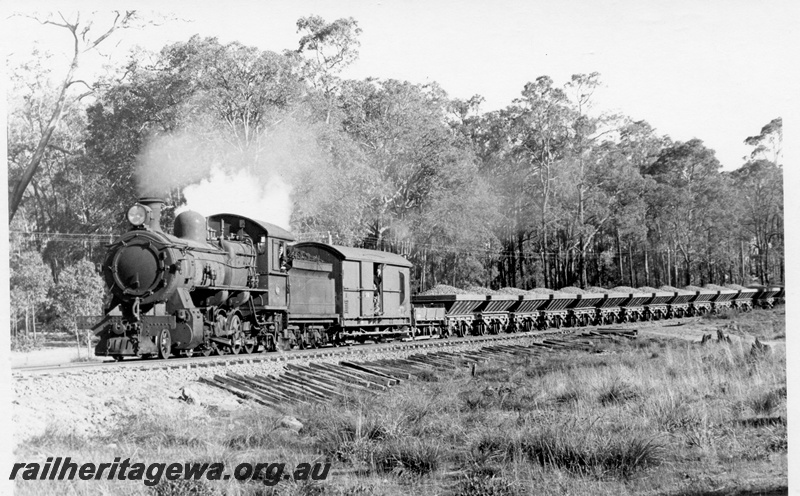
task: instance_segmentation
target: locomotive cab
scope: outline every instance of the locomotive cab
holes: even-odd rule
[[[254,270],[254,287],[262,291],[254,295],[254,302],[258,305],[273,307],[286,308],[288,304],[288,260],[287,245],[295,239],[289,232],[275,225],[234,214],[217,214],[207,218],[209,234],[212,239],[216,238],[220,242],[227,241],[250,242],[255,246],[256,256]]]

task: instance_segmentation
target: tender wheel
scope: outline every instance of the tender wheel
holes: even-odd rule
[[[248,354],[249,354],[253,353],[256,349],[257,348],[257,344],[253,338],[245,338],[243,342],[243,351]]]
[[[264,351],[268,352],[272,352],[276,351],[277,347],[273,336],[272,335],[268,335],[263,338],[262,344],[264,348]]]
[[[162,329],[157,338],[157,349],[158,357],[162,359],[166,359],[170,357],[171,351],[171,337],[170,333],[168,329]]]

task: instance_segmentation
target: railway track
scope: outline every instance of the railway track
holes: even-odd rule
[[[382,392],[414,377],[421,378],[440,370],[450,373],[454,368],[472,367],[473,375],[477,365],[486,362],[505,362],[523,357],[536,359],[550,353],[568,351],[596,352],[601,350],[596,346],[598,340],[618,338],[635,339],[639,333],[637,329],[588,329],[583,332],[549,337],[526,344],[507,344],[497,339],[478,350],[462,351],[439,350],[423,354],[414,354],[401,358],[369,360],[344,360],[334,363],[287,364],[282,372],[272,375],[243,375],[228,371],[225,375],[217,374],[212,378],[200,377],[201,382],[227,391],[239,397],[280,409],[283,404],[321,403],[348,396],[348,392],[359,391],[374,393]]]
[[[12,376],[24,376],[42,374],[66,374],[113,370],[134,370],[216,368],[232,365],[268,362],[288,362],[312,359],[319,357],[351,357],[385,351],[427,350],[450,347],[463,344],[475,344],[531,338],[540,339],[550,336],[603,329],[602,327],[571,328],[496,335],[470,336],[461,338],[433,339],[426,338],[386,343],[287,351],[283,352],[214,356],[210,357],[174,358],[167,360],[146,359],[117,361],[110,360],[102,362],[74,362],[56,365],[12,367]]]

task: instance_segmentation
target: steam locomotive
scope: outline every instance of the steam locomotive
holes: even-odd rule
[[[783,295],[783,288],[713,289],[625,293],[549,294],[443,294],[410,296],[410,262],[398,254],[313,242],[296,242],[292,235],[280,227],[236,214],[216,214],[207,218],[188,210],[176,216],[173,235],[163,232],[160,223],[163,200],[143,197],[126,212],[131,228],[110,246],[102,268],[108,292],[103,316],[84,320],[99,338],[94,354],[120,360],[126,357],[158,357],[248,353],[420,335],[458,336],[613,323],[697,315],[733,308],[746,311],[755,306],[768,307]]]
[[[109,293],[102,318],[92,327],[100,339],[94,353],[119,360],[127,356],[167,358],[171,355],[183,355],[267,351],[297,347],[301,348],[406,335],[410,332],[409,262],[401,256],[383,252],[309,242],[292,244],[294,236],[278,226],[233,214],[217,214],[207,218],[188,210],[175,217],[173,236],[162,231],[160,222],[163,200],[143,197],[126,212],[131,229],[109,246],[102,270]]]

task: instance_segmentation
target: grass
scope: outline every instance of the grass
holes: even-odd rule
[[[230,481],[181,483],[164,481],[150,490],[139,483],[124,484],[106,481],[18,482],[17,493],[68,492],[75,494],[295,494],[300,495],[435,494],[500,495],[545,494],[693,494],[733,492],[743,487],[766,489],[786,487],[787,419],[785,356],[781,346],[753,354],[749,344],[712,342],[703,346],[678,340],[637,339],[609,345],[603,354],[568,352],[540,360],[520,359],[505,363],[479,365],[474,377],[469,369],[430,374],[380,395],[351,394],[330,404],[297,406],[290,412],[305,424],[299,433],[281,427],[278,413],[253,404],[229,413],[187,404],[179,414],[131,415],[103,438],[84,438],[57,427],[19,447],[17,459],[33,459],[41,453],[69,453],[74,457],[102,460],[125,455],[142,461],[221,461],[231,467],[242,461],[331,462],[334,466],[328,481],[288,482],[268,488],[257,481],[244,483]],[[753,325],[753,313],[716,321],[731,325]]]
[[[714,314],[707,314],[702,317],[703,321],[716,324],[722,323],[722,330],[727,334],[758,337],[762,340],[778,340],[785,339],[785,306],[781,305],[773,309],[767,310],[756,308],[746,313],[727,310]]]

